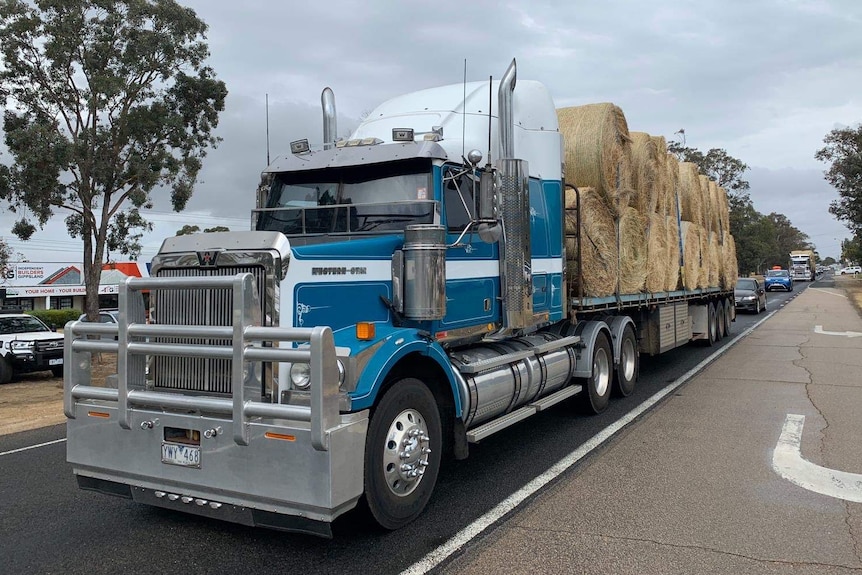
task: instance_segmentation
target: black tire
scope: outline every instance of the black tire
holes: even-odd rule
[[[725,322],[725,337],[729,337],[732,333],[733,313],[733,304],[730,300],[726,300],[724,304]]]
[[[364,491],[367,507],[376,522],[385,529],[394,530],[405,526],[421,514],[432,495],[440,466],[442,447],[441,418],[435,398],[429,389],[419,379],[405,378],[394,383],[384,395],[374,410],[366,439],[364,481]],[[402,459],[399,455],[411,451],[411,457]],[[410,477],[411,472],[419,472],[418,476]]]
[[[725,316],[723,303],[720,300],[715,303],[716,329],[716,341],[720,341],[724,337],[725,325]]]
[[[579,380],[585,390],[580,394],[582,407],[588,414],[599,414],[607,409],[612,388],[613,378],[613,353],[607,335],[602,331],[597,336],[593,349],[592,362],[592,375],[588,378]]]
[[[11,382],[13,375],[13,371],[11,366],[5,358],[0,358],[0,384],[6,384]]]
[[[62,378],[64,374],[63,367],[64,366],[54,366],[50,368],[52,375],[56,378]]]
[[[713,346],[717,340],[717,325],[715,307],[714,303],[709,303],[707,306],[707,331],[706,333],[707,337],[701,341],[704,346]]]
[[[614,370],[614,393],[620,397],[627,397],[634,391],[639,373],[639,359],[638,346],[634,331],[631,325],[627,325],[623,332],[620,347],[620,359]]]
[[[760,314],[761,310],[760,307],[760,303],[759,299],[756,299],[756,306],[754,312],[756,314]]]

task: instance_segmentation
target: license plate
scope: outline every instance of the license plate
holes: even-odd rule
[[[163,442],[162,447],[162,462],[168,464],[190,467],[200,468],[200,447],[173,443]]]
[[[50,359],[48,360],[48,364],[49,366],[62,365],[63,363],[63,358],[58,358],[54,359]]]

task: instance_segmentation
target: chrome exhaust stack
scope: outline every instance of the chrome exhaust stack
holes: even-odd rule
[[[337,136],[337,123],[335,101],[334,94],[331,88],[327,87],[322,91],[321,98],[321,102],[323,114],[323,135],[324,149],[327,150],[334,147]]]
[[[529,167],[527,161],[515,158],[513,93],[516,83],[516,63],[514,59],[501,80],[498,90],[498,112],[500,147],[500,159],[496,162],[500,177],[499,198],[503,232],[500,259],[500,268],[503,308],[503,330],[508,334],[534,325],[532,272],[531,267],[531,240],[529,186]]]

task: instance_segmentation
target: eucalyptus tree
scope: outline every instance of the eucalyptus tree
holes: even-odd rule
[[[140,211],[152,207],[155,194],[169,194],[174,211],[183,211],[190,199],[207,150],[220,142],[214,132],[228,92],[206,61],[210,54],[206,40],[207,25],[190,9],[170,0],[0,0],[0,97],[5,105],[4,122],[5,142],[14,161],[0,172],[0,196],[19,217],[11,232],[25,241],[57,212],[63,214],[70,236],[82,239],[87,312],[95,317],[100,273],[106,249],[136,258],[140,254],[142,233],[153,228]]]

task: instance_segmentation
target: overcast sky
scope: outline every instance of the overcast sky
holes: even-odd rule
[[[513,57],[517,58],[519,78],[545,82],[559,107],[609,101],[621,106],[631,129],[671,138],[684,128],[687,145],[704,150],[721,147],[750,166],[751,196],[758,211],[783,213],[816,244],[821,257],[840,255],[840,241],[850,233],[828,213],[828,205],[838,195],[821,177],[826,166],[813,158],[825,135],[835,127],[856,126],[862,119],[862,2],[855,0],[642,0],[492,2],[488,1],[332,0],[324,2],[274,2],[262,0],[182,0],[209,25],[210,64],[230,91],[217,133],[225,141],[208,155],[188,211],[172,215],[167,201],[160,201],[151,217],[157,229],[145,238],[144,260],[152,257],[163,239],[188,223],[248,230],[255,188],[266,162],[266,94],[269,98],[270,146],[273,158],[285,152],[291,140],[307,137],[313,142],[321,139],[320,91],[327,85],[335,91],[339,133],[346,136],[363,115],[390,96],[462,80],[466,58],[468,81],[500,77]],[[81,261],[81,242],[66,236],[61,214],[26,244],[1,231],[11,246],[31,261]],[[1,207],[0,223],[7,231],[13,220]]]

